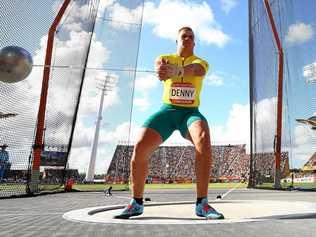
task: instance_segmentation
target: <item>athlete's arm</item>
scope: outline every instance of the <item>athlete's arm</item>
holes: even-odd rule
[[[201,64],[197,63],[192,63],[194,64],[190,64],[183,67],[172,64],[168,64],[165,66],[167,70],[167,77],[174,77],[193,76],[203,76],[206,74],[206,70],[205,69]]]
[[[206,72],[205,68],[200,64],[198,63],[192,63],[194,64],[190,64],[183,67],[184,71],[183,76],[204,76]]]
[[[168,79],[170,77],[168,69],[167,59],[166,61],[164,58],[160,58],[155,61],[155,70],[159,79],[159,80],[163,80],[163,81]]]
[[[169,64],[168,60],[162,59],[160,59],[155,61],[155,66],[156,72],[160,80],[165,80],[172,77],[194,76],[203,76],[206,74],[206,70],[204,66],[202,64],[198,63],[194,63],[187,65],[183,67],[172,64]]]

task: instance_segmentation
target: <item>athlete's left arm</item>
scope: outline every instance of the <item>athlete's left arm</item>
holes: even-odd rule
[[[190,76],[198,76],[203,77],[207,72],[209,67],[207,62],[203,60],[197,59],[190,64],[183,67],[173,64],[169,64],[165,65],[168,77],[172,77],[177,76],[177,77]]]
[[[205,76],[206,72],[205,68],[200,64],[198,63],[192,63],[194,64],[190,64],[183,67],[184,71],[183,75],[186,76]]]

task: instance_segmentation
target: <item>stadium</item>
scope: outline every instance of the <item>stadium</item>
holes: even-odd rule
[[[147,180],[147,183],[195,183],[195,155],[193,146],[160,146],[153,154],[150,158],[149,172]],[[246,152],[246,144],[240,145],[232,145],[224,145],[212,146],[212,151],[213,163],[210,178],[210,183],[223,182],[244,182],[249,179],[249,168],[250,156]],[[105,182],[110,184],[123,183],[128,182],[130,168],[129,166],[133,149],[132,145],[118,145],[116,149],[110,165],[106,175]],[[275,172],[274,165],[274,157],[273,153],[256,154],[260,157],[261,164],[256,164],[259,177],[255,180],[262,183],[267,179],[266,182],[271,182]],[[289,166],[289,160],[288,153],[283,153],[281,165],[282,177],[283,179],[290,173]]]

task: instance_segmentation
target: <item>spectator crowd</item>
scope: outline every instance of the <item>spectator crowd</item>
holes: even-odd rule
[[[187,145],[189,146],[161,146],[150,156],[149,171],[147,181],[149,183],[175,183],[194,182],[195,180],[195,151],[193,146]],[[250,157],[245,150],[246,144],[241,145],[216,145],[212,146],[212,157],[213,161],[212,165],[212,169],[210,177],[210,182],[240,181],[249,179],[249,163]],[[123,183],[128,181],[130,175],[129,170],[130,161],[133,149],[133,145],[123,145],[117,146],[108,170],[106,177],[106,183]]]

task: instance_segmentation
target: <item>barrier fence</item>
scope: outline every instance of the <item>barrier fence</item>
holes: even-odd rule
[[[89,51],[96,19],[99,1],[95,0],[59,1],[51,0],[43,1],[29,0],[21,1],[14,0],[10,1],[1,1],[0,6],[1,21],[0,26],[0,49],[9,46],[18,46],[28,51],[31,56],[33,63],[32,71],[25,79],[14,83],[4,80],[15,73],[14,69],[9,69],[9,74],[5,75],[2,68],[0,82],[0,142],[2,146],[1,155],[1,167],[2,171],[0,187],[0,196],[7,196],[20,195],[58,189],[63,186],[67,177],[66,166],[71,146],[76,119]],[[18,60],[25,60],[23,54]],[[53,168],[56,172],[50,172]]]
[[[249,1],[249,46],[251,125],[251,173],[250,186],[258,187],[271,182],[276,189],[282,188],[289,180],[291,185],[297,187],[304,185],[310,185],[294,181],[294,177],[306,176],[314,177],[315,167],[316,136],[315,127],[316,103],[315,85],[316,79],[315,68],[316,51],[312,49],[315,44],[315,12],[311,9],[315,9],[315,1],[283,0],[263,0],[261,1]],[[273,164],[264,160],[267,153],[273,153],[275,158]],[[285,166],[289,167],[285,173]]]

